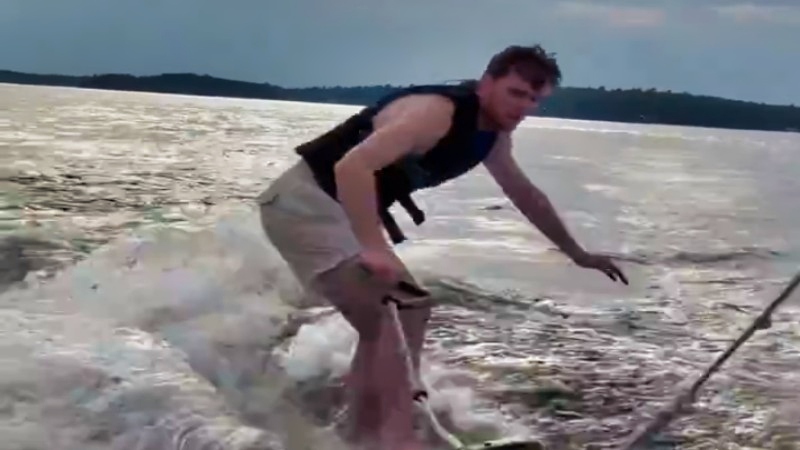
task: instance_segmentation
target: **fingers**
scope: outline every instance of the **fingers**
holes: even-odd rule
[[[426,290],[416,285],[406,281],[401,280],[398,284],[398,289],[410,295],[418,297],[425,297],[430,295]]]
[[[609,277],[614,281],[620,280],[623,284],[627,285],[629,284],[628,280],[622,271],[616,266],[612,262],[608,261],[607,266],[604,270]]]
[[[578,263],[581,267],[592,268],[599,270],[606,274],[612,281],[619,281],[628,286],[629,281],[622,271],[613,263],[610,257],[598,255],[589,255],[589,259],[578,261]]]
[[[604,257],[601,261],[597,268],[602,271],[613,281],[620,281],[627,286],[629,283],[627,278],[621,270],[608,258]]]
[[[628,279],[626,277],[622,271],[616,267],[614,267],[615,274],[623,284],[628,285],[629,285]]]

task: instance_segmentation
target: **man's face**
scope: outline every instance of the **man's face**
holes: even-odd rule
[[[485,76],[481,79],[479,90],[482,101],[482,107],[484,112],[492,122],[503,131],[513,131],[526,116],[535,111],[541,100],[550,95],[552,91],[552,86],[546,84],[540,90],[534,90],[532,86],[513,69],[505,76],[498,78]]]

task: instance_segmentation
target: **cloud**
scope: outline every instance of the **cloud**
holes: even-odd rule
[[[800,6],[780,5],[758,5],[751,3],[740,3],[731,5],[717,6],[712,8],[716,13],[724,18],[730,19],[742,23],[766,23],[796,25],[800,25]]]
[[[597,20],[614,27],[623,28],[650,28],[662,25],[666,19],[666,12],[661,8],[641,6],[609,5],[578,1],[562,1],[556,5],[556,13],[562,16]]]

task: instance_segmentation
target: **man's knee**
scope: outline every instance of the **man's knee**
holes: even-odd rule
[[[404,331],[405,329],[406,337],[413,351],[417,351],[421,347],[424,340],[425,331],[431,315],[431,306],[422,306],[417,308],[405,310],[401,315]]]
[[[381,302],[381,293],[373,284],[364,279],[356,272],[360,270],[349,261],[346,261],[316,277],[312,284],[313,288],[328,300],[343,316],[359,334],[360,339],[367,340],[377,339],[381,331],[382,324],[386,319]]]
[[[430,305],[423,305],[404,310],[401,314],[402,319],[406,326],[411,328],[416,331],[423,329],[427,324],[431,316],[431,309]]]
[[[388,317],[376,307],[367,307],[356,312],[351,322],[358,334],[361,341],[369,343],[378,341],[385,325],[388,321]]]

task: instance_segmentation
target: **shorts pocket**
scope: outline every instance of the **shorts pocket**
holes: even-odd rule
[[[332,219],[331,206],[326,203],[331,201],[323,197],[327,194],[309,189],[303,186],[294,186],[292,190],[269,193],[264,195],[260,201],[262,210],[279,214],[284,217],[299,220],[319,222],[326,222]]]
[[[266,191],[260,194],[257,198],[257,204],[260,206],[270,206],[274,205],[278,198],[280,194],[279,192]]]

